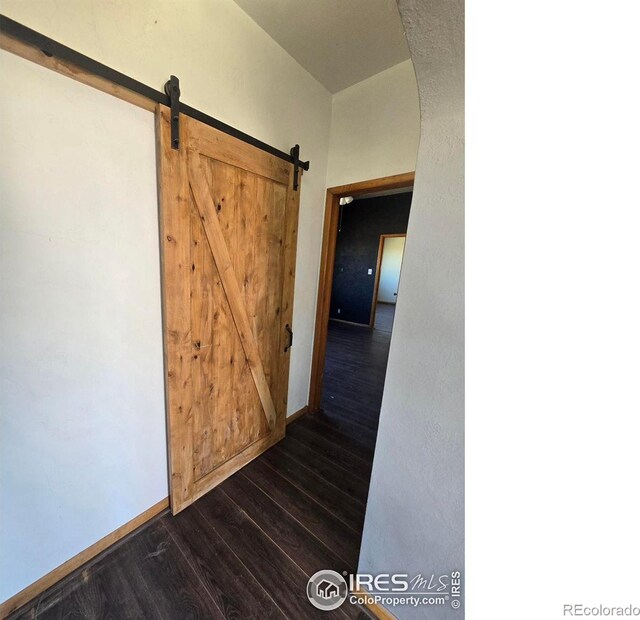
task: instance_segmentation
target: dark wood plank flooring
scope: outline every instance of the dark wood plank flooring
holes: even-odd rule
[[[249,618],[303,619],[308,618],[370,618],[366,611],[346,603],[333,613],[321,612],[312,607],[305,595],[308,577],[323,568],[353,572],[357,565],[390,339],[389,317],[383,317],[381,329],[370,330],[332,322],[329,329],[322,411],[304,416],[288,426],[286,438],[177,516],[163,514],[17,611],[11,618],[63,619],[90,618],[242,619]]]
[[[376,329],[391,332],[392,330],[393,322],[395,314],[395,304],[378,302],[376,306],[375,322],[374,325]]]

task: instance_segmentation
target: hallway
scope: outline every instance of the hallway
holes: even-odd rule
[[[307,415],[289,425],[286,438],[177,516],[162,515],[19,610],[13,618],[194,618],[369,618],[368,612],[347,603],[332,612],[322,612],[310,606],[305,593],[308,577],[320,569],[330,568],[339,571],[356,571],[390,338],[390,332],[330,323],[322,411]]]
[[[395,313],[396,305],[394,304],[378,302],[376,308],[374,329],[391,332],[392,330]]]

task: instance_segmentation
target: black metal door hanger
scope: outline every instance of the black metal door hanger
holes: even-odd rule
[[[181,102],[179,80],[173,74],[165,86],[165,93],[158,91],[130,77],[84,55],[3,15],[0,15],[0,31],[10,37],[40,50],[48,57],[53,57],[69,63],[84,71],[109,81],[158,103],[169,106],[171,110],[171,147],[177,150],[180,146],[179,125],[179,114],[184,114],[262,150],[280,158],[294,165],[293,189],[297,190],[299,185],[299,169],[309,170],[309,161],[300,161],[299,156],[300,146],[296,145],[287,153]]]

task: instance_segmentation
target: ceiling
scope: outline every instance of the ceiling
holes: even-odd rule
[[[333,94],[409,58],[409,52],[397,7],[396,0],[234,0],[246,13],[296,60]]]

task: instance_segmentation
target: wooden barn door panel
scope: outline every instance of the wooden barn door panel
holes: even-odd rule
[[[171,150],[169,110],[160,105],[157,116],[163,261],[163,280],[171,500],[174,515],[284,436],[290,352],[285,350],[289,338],[287,328],[291,325],[299,192],[292,189],[292,165],[187,117],[181,117],[181,149]]]

